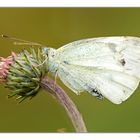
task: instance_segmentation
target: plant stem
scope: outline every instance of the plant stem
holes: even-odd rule
[[[69,118],[70,118],[73,125],[77,133],[78,132],[87,132],[87,130],[81,114],[80,113],[77,108],[73,101],[72,101],[62,88],[54,82],[55,81],[47,77],[46,77],[44,78],[43,78],[41,82],[41,86],[46,90],[50,92],[53,97],[55,97],[55,99],[57,99],[65,109],[68,114]]]

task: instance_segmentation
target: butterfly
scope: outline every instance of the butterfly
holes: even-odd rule
[[[65,45],[57,49],[51,48],[44,48],[44,53],[48,58],[46,62],[49,70],[53,74],[58,76],[63,83],[75,93],[78,94],[82,92],[86,91],[100,99],[104,97],[111,101],[112,103],[116,104],[120,104],[131,96],[139,85],[140,77],[140,38],[136,37],[128,37],[122,36],[120,37],[103,37],[87,39],[79,40]]]
[[[92,95],[100,99],[104,97],[111,101],[111,102],[115,104],[119,104],[128,99],[134,92],[137,88],[139,84],[140,78],[140,38],[136,37],[124,36],[112,37],[103,37],[84,39],[72,42],[61,47],[57,49],[45,47],[43,50],[43,54],[46,58],[45,62],[49,71],[55,76],[58,76],[63,83],[76,94],[79,94],[86,91]],[[26,42],[23,39],[22,41]]]

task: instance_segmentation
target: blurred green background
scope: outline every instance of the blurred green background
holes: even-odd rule
[[[4,34],[9,35],[27,40],[41,43],[51,47],[58,48],[67,43],[77,40],[85,38],[97,37],[106,36],[119,36],[123,35],[128,36],[136,36],[140,37],[140,8],[71,8],[0,8],[0,34]],[[17,105],[17,103],[14,99],[8,99],[6,98],[9,91],[2,86],[1,84],[0,89],[0,132],[56,132],[63,129],[67,132],[74,132],[73,127],[65,111],[49,94],[42,91],[31,101],[26,101],[21,104]],[[87,93],[80,94],[82,96],[77,96],[71,91],[61,83],[61,85],[73,100],[79,109],[83,116],[89,132],[140,132],[140,88],[126,101],[120,105],[115,105],[110,102],[106,99],[102,101],[98,100]],[[9,55],[11,51],[19,52],[24,48],[21,46],[14,46],[12,42],[4,39],[0,39],[0,56],[5,57]]]

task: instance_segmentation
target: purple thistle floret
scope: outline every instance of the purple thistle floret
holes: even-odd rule
[[[11,64],[13,63],[13,59],[16,57],[16,53],[12,52],[11,56],[9,56],[6,58],[0,57],[0,82],[5,82],[6,80],[7,75]]]

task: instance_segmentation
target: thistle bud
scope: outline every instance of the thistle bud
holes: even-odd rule
[[[20,100],[18,101],[21,102],[25,99],[29,97],[30,99],[34,97],[38,92],[40,88],[40,83],[41,79],[45,76],[46,72],[47,72],[46,63],[44,63],[46,58],[42,55],[42,50],[40,47],[37,52],[32,48],[31,47],[31,51],[24,50],[20,53],[18,54],[12,53],[12,55],[7,58],[1,58],[0,67],[0,80],[1,82],[5,82],[5,87],[9,88],[11,91],[11,92],[8,96],[9,98],[15,96],[17,97],[15,98]]]

